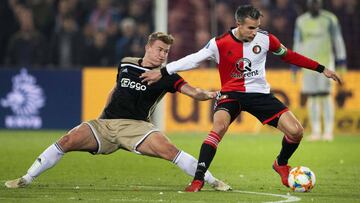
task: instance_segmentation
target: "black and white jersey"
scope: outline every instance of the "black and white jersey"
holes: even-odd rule
[[[157,82],[151,85],[147,85],[146,83],[142,83],[139,76],[144,72],[155,68],[143,67],[141,64],[143,59],[139,58],[135,58],[125,57],[118,66],[118,71],[115,90],[108,105],[105,108],[101,117],[103,119],[131,119],[149,121],[150,117],[154,110],[157,104],[167,92],[173,93],[180,90],[182,86],[186,83],[182,77],[177,74],[170,75],[162,78]],[[158,69],[162,67],[154,67]]]

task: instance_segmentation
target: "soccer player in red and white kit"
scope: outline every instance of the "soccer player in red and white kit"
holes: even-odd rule
[[[261,12],[251,5],[242,5],[237,8],[235,15],[237,26],[221,36],[211,39],[207,45],[199,51],[174,62],[170,63],[164,68],[160,70],[154,70],[143,73],[141,77],[143,81],[152,84],[164,76],[170,74],[191,69],[198,67],[200,62],[211,59],[215,61],[219,70],[222,85],[221,90],[216,102],[215,111],[213,118],[213,126],[207,137],[202,144],[200,152],[196,174],[191,184],[185,190],[189,192],[196,192],[200,191],[204,184],[204,175],[211,163],[215,155],[219,143],[223,137],[232,121],[238,116],[241,111],[246,111],[253,115],[263,123],[270,125],[278,129],[284,134],[281,151],[273,163],[273,168],[281,177],[282,184],[288,187],[288,182],[287,180],[290,168],[288,161],[297,148],[303,136],[303,127],[290,110],[270,92],[270,87],[265,78],[265,65],[267,52],[271,52],[280,57],[285,62],[323,73],[326,77],[331,78],[341,84],[342,80],[336,73],[326,68],[322,65],[287,48],[272,34],[259,29],[260,23]]]

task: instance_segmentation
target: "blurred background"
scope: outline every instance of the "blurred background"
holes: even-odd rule
[[[147,37],[151,32],[164,30],[155,30],[156,0],[2,0],[0,4],[0,122],[0,128],[66,128],[76,125],[76,122],[96,117],[102,109],[108,91],[114,85],[117,65],[124,56],[142,57]],[[262,11],[261,28],[275,34],[285,46],[292,48],[295,19],[306,11],[306,0],[169,0],[167,4],[167,32],[175,36],[175,42],[170,51],[169,62],[201,49],[212,37],[222,34],[235,26],[234,12],[239,4],[251,3]],[[359,77],[360,63],[360,2],[356,0],[323,0],[323,8],[333,12],[338,18],[346,46],[348,71],[346,74],[347,86],[334,94],[337,108],[337,131],[360,132],[360,100],[356,86]],[[177,96],[171,96],[166,99],[166,110],[163,116],[167,118],[166,130],[182,130],[176,126],[188,123],[194,126],[204,126],[203,130],[208,131],[211,119],[211,104],[201,105]],[[295,111],[300,111],[299,116],[305,126],[308,121],[300,91],[300,85],[293,82],[289,72],[289,66],[276,57],[269,54],[267,66],[269,81],[273,86],[273,91]],[[202,68],[206,69],[209,75],[199,76],[198,72],[184,74],[184,78],[196,85],[204,88],[219,89],[219,85],[214,64],[203,64]],[[258,128],[256,121],[249,121],[242,130],[257,132]],[[25,87],[22,92],[19,84],[25,83],[32,86],[32,91]],[[32,98],[38,98],[28,103],[32,110],[25,109],[24,104]],[[209,76],[213,78],[213,86],[207,86]],[[239,118],[238,123],[241,127],[243,119]],[[24,111],[15,111],[21,107]],[[277,78],[282,75],[283,81]],[[23,99],[18,99],[22,95]]]
[[[153,0],[5,0],[0,2],[0,61],[1,67],[12,67],[25,66],[41,68],[67,69],[80,68],[84,66],[116,66],[120,59],[125,56],[143,56],[147,35],[154,31],[154,19],[155,5]],[[273,32],[287,47],[292,47],[295,18],[306,11],[306,0],[185,0],[170,0],[168,4],[168,32],[175,36],[176,41],[170,53],[170,61],[180,58],[201,48],[214,36],[220,35],[235,26],[234,17],[234,12],[239,4],[250,3],[261,9],[264,16],[261,21],[261,28]],[[328,0],[323,2],[324,8],[332,12],[338,17],[345,42],[348,58],[348,68],[356,70],[360,69],[360,52],[358,48],[360,41],[360,6],[359,0]],[[284,68],[286,65],[270,56],[268,63],[269,68]]]

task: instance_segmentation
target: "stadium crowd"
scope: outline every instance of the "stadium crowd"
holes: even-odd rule
[[[155,4],[153,0],[11,0],[0,1],[0,67],[16,67],[23,66],[39,68],[78,68],[84,66],[115,66],[123,56],[142,56],[147,37],[154,29],[153,17]],[[214,1],[206,0],[195,1],[191,0],[171,0],[167,2],[169,7],[168,32],[176,38],[169,57],[170,61],[175,60],[199,49],[205,45],[212,36],[219,35],[227,31],[230,27],[234,27],[235,23],[233,14],[238,5],[248,3],[260,8],[264,16],[261,21],[261,28],[272,31],[272,33],[279,37],[286,46],[292,47],[295,18],[306,11],[306,0],[218,0]],[[349,69],[360,69],[360,51],[356,48],[360,43],[360,11],[360,3],[356,0],[323,0],[324,8],[336,14],[340,22],[346,46],[348,65]],[[268,66],[273,68],[287,66],[275,57],[269,56]]]

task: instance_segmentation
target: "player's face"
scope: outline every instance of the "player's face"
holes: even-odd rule
[[[146,45],[146,54],[150,63],[155,67],[155,66],[159,66],[164,63],[167,59],[170,48],[170,45],[167,44],[159,40],[156,40],[153,44],[149,45],[151,44]]]
[[[255,37],[259,28],[260,24],[260,19],[245,18],[244,22],[237,22],[238,30],[237,35],[238,39],[243,41],[246,42],[251,42]]]
[[[318,15],[321,8],[321,3],[319,1],[315,0],[311,1],[308,4],[308,8],[311,14],[311,15],[316,16]]]

